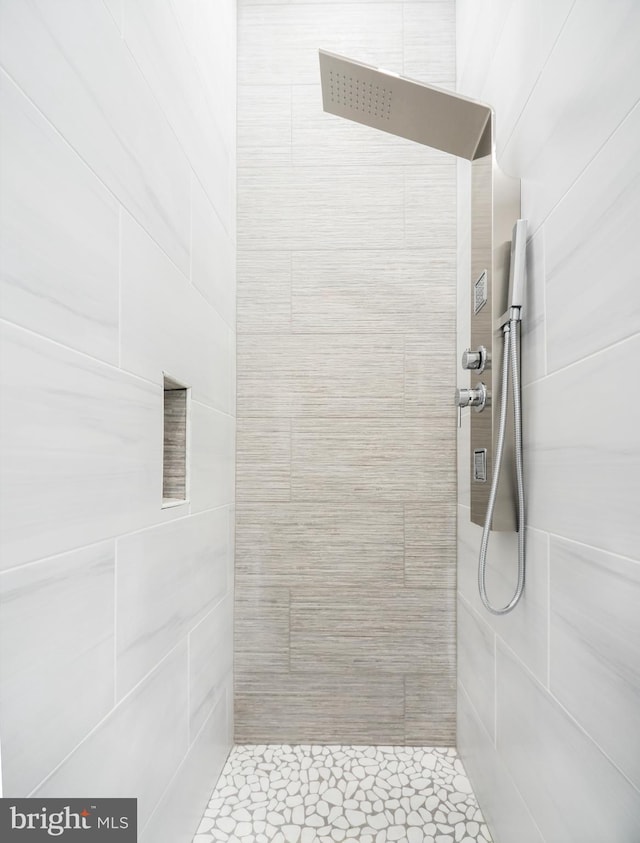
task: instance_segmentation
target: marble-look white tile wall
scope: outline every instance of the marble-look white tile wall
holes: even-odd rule
[[[0,353],[1,394],[0,731],[4,795],[137,795],[141,841],[189,841],[232,742],[232,644],[235,410],[235,2],[199,0],[70,0],[62,4],[8,0],[0,9],[1,202]],[[190,501],[162,511],[163,371],[191,387]]]
[[[458,90],[496,107],[497,149],[504,170],[522,178],[523,216],[530,221],[528,296],[523,328],[523,390],[528,506],[528,576],[524,599],[512,615],[499,619],[486,614],[477,596],[476,569],[481,529],[468,521],[468,416],[459,435],[459,517],[458,540],[459,649],[458,745],[497,843],[601,843],[636,843],[640,826],[640,568],[638,514],[640,496],[639,397],[635,361],[640,349],[640,246],[636,231],[640,208],[640,64],[636,47],[640,36],[640,8],[634,0],[559,2],[531,0],[459,0],[457,7]],[[490,544],[489,593],[497,600],[505,599],[515,579],[516,537],[495,535]],[[469,206],[458,202],[459,347],[464,347],[468,336]],[[459,164],[460,191],[468,189],[468,165]]]

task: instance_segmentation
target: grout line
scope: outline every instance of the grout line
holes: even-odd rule
[[[497,649],[498,637],[496,631],[463,593],[458,590],[456,591],[458,598],[475,620],[490,633],[493,640],[493,689],[494,693],[493,720],[494,736],[492,740],[493,745],[497,750]],[[458,647],[460,642],[460,635],[456,626],[456,640]]]
[[[459,2],[454,2],[453,7],[453,84],[452,91],[456,93],[459,92],[459,87],[458,82],[459,76],[458,35],[458,18]]]
[[[294,420],[291,416],[289,419],[289,469],[288,473],[289,483],[289,493],[287,503],[293,503],[292,494],[293,457],[293,424]]]
[[[122,369],[122,336],[123,314],[123,274],[122,270],[123,264],[123,208],[121,202],[118,205],[118,337],[117,360],[118,368]]]
[[[293,102],[294,98],[293,91],[293,84],[289,84],[289,121],[290,125],[289,130],[289,162],[288,166],[291,170],[295,170],[294,153],[294,140],[293,125],[294,121],[293,108]]]
[[[530,681],[534,684],[544,697],[553,702],[557,707],[588,740],[609,762],[614,768],[631,786],[634,790],[640,794],[640,789],[617,764],[613,759],[555,695],[540,681],[526,664],[503,638],[500,643],[501,643],[504,649],[508,651],[508,655],[517,665]]]
[[[0,579],[3,575],[17,572],[38,564],[54,562],[60,558],[69,554],[78,552],[92,548],[97,547],[102,544],[107,544],[115,540],[118,536],[113,535],[87,544],[76,546],[52,555],[33,560],[26,561],[0,571]]]
[[[162,385],[142,376],[123,368],[116,364],[91,355],[74,347],[66,345],[59,341],[3,317],[0,317],[0,324],[5,324],[18,329],[40,340],[51,344],[112,370],[127,377],[133,378],[151,386],[161,389]]]
[[[115,363],[109,362],[89,354],[72,346],[67,345],[59,341],[4,317],[0,317],[0,324],[4,324],[17,329],[46,343],[50,343],[56,346],[106,368],[127,378],[132,378],[147,385],[162,389],[162,383],[157,382],[138,374]],[[195,400],[195,402],[209,409],[230,417],[235,418],[232,414],[224,411],[213,405],[200,400]]]
[[[573,538],[567,537],[549,530],[540,530],[538,531],[547,533],[550,538],[552,537],[568,543],[606,554],[613,557],[635,564],[640,564],[640,558],[637,559],[623,554],[608,550],[606,548],[586,543]],[[534,530],[539,528],[530,528]]]
[[[191,398],[190,402],[192,405],[195,404],[209,411],[214,412],[221,416],[224,416],[235,421],[237,417],[232,414],[212,405],[196,399]],[[259,417],[253,417],[256,418],[262,418],[261,416]]]
[[[383,248],[377,248],[372,245],[359,246],[352,244],[339,245],[336,249],[318,242],[317,246],[292,249],[290,245],[278,244],[274,246],[265,245],[269,241],[265,238],[264,243],[251,246],[244,243],[237,244],[238,253],[240,257],[255,256],[262,257],[266,255],[287,253],[291,251],[299,255],[318,253],[324,256],[333,257],[342,253],[354,254],[371,253],[385,257],[391,255],[396,259],[400,259],[406,255],[421,253],[438,261],[449,263],[446,269],[452,273],[452,283],[456,283],[454,274],[456,257],[448,247],[432,246],[434,247],[417,248],[413,246],[406,247],[401,243]],[[246,242],[247,237],[243,235],[241,239]],[[250,241],[255,244],[255,238]],[[454,295],[451,290],[452,300]]]
[[[402,390],[402,415],[406,417],[407,415],[407,340],[407,335],[405,334],[398,338],[402,340],[402,361],[403,365]]]
[[[30,798],[49,780],[54,776],[57,771],[61,769],[68,760],[100,729],[103,724],[124,706],[124,705],[151,677],[170,658],[183,643],[182,637],[133,687],[119,700],[117,704],[106,713],[87,733],[56,765],[26,796]]]
[[[223,603],[228,600],[231,600],[232,596],[232,592],[227,588],[220,598],[214,603],[202,618],[199,619],[189,631],[189,636],[207,621],[210,619],[213,614],[221,609]]]
[[[565,365],[527,383],[523,385],[523,389],[527,389],[557,375],[564,373],[568,370],[587,362],[591,361],[598,356],[606,353],[624,344],[640,339],[640,331],[636,332],[613,342],[584,356],[579,359]]]
[[[156,804],[150,814],[145,824],[140,830],[141,836],[150,823],[154,816],[163,804],[166,796],[177,779],[188,759],[190,751],[206,728],[217,709],[217,703],[198,731],[192,744],[190,744],[186,752],[167,785],[162,792]],[[212,789],[212,793],[217,785],[218,780],[223,771],[229,757],[234,746],[232,743],[225,755],[218,778]],[[203,808],[203,814],[207,808],[211,797],[210,793]],[[198,817],[199,824],[201,817]]]
[[[551,536],[547,533],[547,622],[547,683],[547,689],[551,692]]]
[[[494,737],[493,742],[497,752],[498,734],[498,686],[497,663],[497,654],[498,638],[496,630],[493,628],[494,646],[493,650],[494,672]]]
[[[534,236],[542,225],[550,218],[590,167],[602,151],[629,118],[633,112],[640,104],[640,97],[631,107],[593,153],[562,194],[546,212],[539,225],[530,235]]]
[[[116,538],[114,542],[113,555],[113,707],[115,708],[118,703],[118,542]]]
[[[120,366],[89,354],[74,347],[66,345],[58,340],[52,338],[3,317],[0,317],[0,324],[5,324],[15,328],[37,338],[42,341],[49,343],[114,371],[126,377],[132,378],[159,389],[162,389],[162,384],[145,377]],[[213,405],[200,400],[195,400],[195,403],[230,417],[235,418],[232,414],[226,412]]]
[[[405,4],[403,1],[400,8],[401,16],[400,14],[401,32],[402,56],[401,62],[402,68],[401,72],[405,76],[406,52],[405,29]]]
[[[0,65],[0,73],[4,74],[7,78],[25,98],[31,106],[46,123],[49,128],[54,132],[77,157],[82,163],[93,175],[104,190],[131,215],[132,219],[136,222],[181,275],[186,277],[184,271],[175,261],[164,247],[137,217],[125,207],[120,197],[115,191],[96,171],[86,159],[47,116],[4,67]],[[231,235],[227,232],[225,226],[225,231],[231,240]],[[179,246],[184,245],[177,241]]]
[[[288,624],[287,622],[288,640],[288,672],[290,676],[292,672],[291,659],[291,653],[292,649],[291,642],[291,629],[292,625],[291,620],[292,616],[291,597],[291,590],[290,587],[287,591],[287,602],[288,600],[287,614]]]
[[[189,278],[174,264],[174,267],[180,271],[182,278],[186,281],[190,288],[190,292],[200,297],[205,306],[211,309],[225,325],[227,327],[232,331],[234,330],[234,326],[217,308],[207,297],[197,285],[191,282]]]
[[[294,253],[291,249],[289,252],[289,333],[294,334],[293,327],[293,271]],[[282,332],[278,332],[274,331],[273,333],[280,337]]]
[[[114,628],[114,654],[113,652],[114,663],[113,667],[114,673],[114,698],[113,703],[114,709],[117,704],[117,700],[118,652],[118,625],[117,621],[118,613],[117,611],[118,607],[117,603],[118,589],[118,542],[116,538],[114,542],[114,610],[113,614]]]
[[[543,321],[542,328],[543,358],[544,374],[545,378],[549,374],[548,359],[548,332],[547,309],[547,269],[546,265],[547,259],[546,250],[545,227],[544,221],[539,227],[541,240],[542,260],[542,268],[541,272],[542,280],[542,313]]]
[[[405,746],[407,739],[407,692],[406,688],[407,680],[407,675],[403,673],[403,718],[402,722],[403,728],[403,735]]]
[[[495,746],[495,751],[497,759],[508,778],[514,790],[518,795],[525,810],[529,816],[534,827],[539,831],[538,825],[534,817],[528,804],[513,777],[510,770],[501,755],[499,749]],[[491,742],[491,737],[488,732],[473,703],[470,696],[462,682],[458,680],[457,684],[459,693],[461,689],[467,704],[472,713],[479,728],[484,734],[489,742]],[[485,820],[485,824],[489,827],[487,820],[487,813],[480,807]],[[476,791],[473,787],[473,782],[469,778],[475,795]],[[539,840],[543,841],[542,833]],[[492,832],[491,828],[488,829]]]
[[[105,544],[137,535],[146,531],[150,531],[182,521],[195,518],[221,510],[233,505],[232,503],[226,503],[219,506],[208,508],[176,517],[163,519],[135,530],[124,533],[113,534],[85,544],[74,546],[54,554],[25,562],[0,571],[0,576],[29,568],[27,567],[52,562],[71,553],[75,553]],[[176,511],[181,507],[175,507]]]
[[[186,670],[186,690],[187,702],[186,707],[187,729],[187,753],[192,744],[191,737],[191,731],[192,727],[191,722],[191,635],[194,629],[190,629],[186,636],[187,647]]]
[[[406,550],[406,501],[403,501],[402,504],[403,527],[403,587],[406,588],[407,587]]]
[[[407,235],[407,203],[408,199],[407,178],[407,167],[403,164],[401,173],[402,173],[403,196],[402,207],[402,246],[403,250],[408,250]],[[452,249],[456,255],[456,263],[457,261],[457,255],[452,246]]]
[[[191,286],[195,288],[193,277],[193,231],[194,209],[194,171],[193,166],[190,166],[189,189],[189,264],[189,270],[188,279]]]
[[[125,37],[123,45],[136,68],[160,114],[168,127],[182,153],[187,164],[213,207],[217,211],[208,191],[194,168],[191,156],[185,148],[174,126],[137,59]],[[218,124],[213,118],[212,123],[213,134],[220,143],[225,165],[230,163],[230,157],[225,137],[221,132]],[[214,113],[211,107],[210,96],[208,86],[199,70],[200,62],[196,58],[195,63],[198,68],[199,85],[210,117],[214,118]],[[174,23],[187,54],[191,57],[191,53],[182,36],[182,31],[174,10],[172,9]],[[227,226],[218,213],[219,219],[227,235],[232,239],[232,232],[228,230]]]
[[[537,87],[540,79],[543,73],[556,49],[556,47],[562,36],[569,20],[578,1],[574,0],[572,4],[544,61],[536,77],[526,98],[523,103],[519,114],[503,146],[503,157],[522,118],[527,106]]]

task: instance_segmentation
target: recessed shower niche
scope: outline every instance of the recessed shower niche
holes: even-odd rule
[[[188,501],[188,462],[187,458],[189,437],[189,398],[190,388],[163,373],[164,396],[163,423],[163,474],[162,507],[166,508],[180,505]]]

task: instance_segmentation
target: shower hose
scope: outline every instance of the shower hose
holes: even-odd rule
[[[500,417],[495,460],[492,481],[480,549],[478,572],[478,583],[481,600],[488,611],[495,615],[504,615],[513,610],[522,596],[525,580],[525,497],[524,492],[521,397],[519,378],[519,362],[517,334],[520,317],[520,308],[512,306],[509,320],[504,326],[504,345],[501,390]],[[507,415],[509,370],[509,363],[511,368],[514,414],[515,456],[517,491],[518,572],[517,585],[512,599],[503,607],[497,608],[492,605],[486,592],[486,578],[487,556],[491,526],[495,505],[505,443]]]

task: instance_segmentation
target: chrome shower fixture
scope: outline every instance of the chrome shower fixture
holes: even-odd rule
[[[524,584],[524,488],[522,474],[519,386],[519,325],[524,281],[526,222],[520,219],[520,181],[504,175],[496,164],[495,151],[494,113],[489,106],[451,92],[322,50],[319,54],[324,111],[399,136],[471,161],[471,345],[463,355],[462,368],[472,373],[471,387],[456,390],[456,402],[460,408],[470,406],[470,500],[471,520],[484,527],[479,582],[482,599],[488,610],[501,615],[512,609],[519,600]],[[486,556],[489,530],[519,531],[519,580],[513,600],[501,609],[494,609],[487,598],[485,586]],[[514,391],[513,402],[507,402],[508,370],[510,366]],[[515,424],[515,438],[505,437],[506,428]],[[512,272],[511,299],[509,295],[509,268]],[[513,247],[511,233],[515,222]]]
[[[459,389],[456,397],[460,406],[471,406],[471,456],[469,468],[471,480],[471,521],[484,525],[489,499],[494,454],[498,435],[502,355],[493,352],[503,344],[503,335],[496,323],[507,308],[511,230],[520,213],[520,181],[504,175],[496,165],[494,147],[494,114],[489,106],[457,94],[325,51],[319,50],[323,108],[327,112],[472,161],[471,324],[470,346],[462,365],[472,373],[471,389]],[[505,443],[502,457],[503,475],[496,491],[491,527],[495,530],[511,531],[516,529],[514,448],[510,439]]]
[[[472,100],[332,53],[319,50],[323,107],[325,111],[422,144],[471,160],[485,156],[491,152],[490,107]]]

